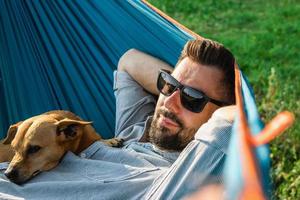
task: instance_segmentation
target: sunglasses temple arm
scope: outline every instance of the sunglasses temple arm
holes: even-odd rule
[[[231,105],[231,104],[224,102],[223,102],[216,100],[210,98],[209,101],[221,107],[223,106],[227,106]]]

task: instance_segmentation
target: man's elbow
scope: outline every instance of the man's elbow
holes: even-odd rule
[[[137,49],[132,48],[132,49],[127,50],[121,57],[119,60],[118,65],[118,71],[128,71],[128,68],[131,67],[135,67],[133,66],[134,64],[134,60],[136,56],[139,52]]]

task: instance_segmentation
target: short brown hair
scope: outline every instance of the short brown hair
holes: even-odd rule
[[[205,39],[197,39],[195,40],[191,40],[186,43],[177,64],[185,58],[187,57],[200,64],[218,68],[223,71],[224,75],[223,81],[226,89],[224,96],[229,104],[235,104],[235,81],[234,66],[235,60],[233,54],[226,48],[221,44],[211,40]]]

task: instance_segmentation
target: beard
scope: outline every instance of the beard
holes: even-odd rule
[[[152,121],[151,124],[149,132],[149,141],[157,146],[162,149],[176,151],[180,151],[184,149],[190,141],[192,141],[194,137],[196,130],[197,129],[191,128],[186,128],[184,124],[176,115],[169,111],[159,108],[161,109],[158,109],[154,116]],[[169,129],[165,127],[158,124],[158,120],[160,116],[161,115],[168,118],[172,120],[178,124],[178,129],[175,133],[173,132]]]

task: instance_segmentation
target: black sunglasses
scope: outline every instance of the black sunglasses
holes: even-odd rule
[[[157,81],[157,88],[163,95],[168,96],[172,95],[177,89],[180,89],[180,97],[181,103],[184,107],[190,111],[197,113],[201,112],[205,106],[208,102],[211,102],[219,106],[229,105],[229,104],[216,100],[212,99],[207,96],[201,91],[195,89],[191,87],[185,86],[178,82],[175,78],[171,76],[170,72],[166,70],[160,70],[160,72]]]

